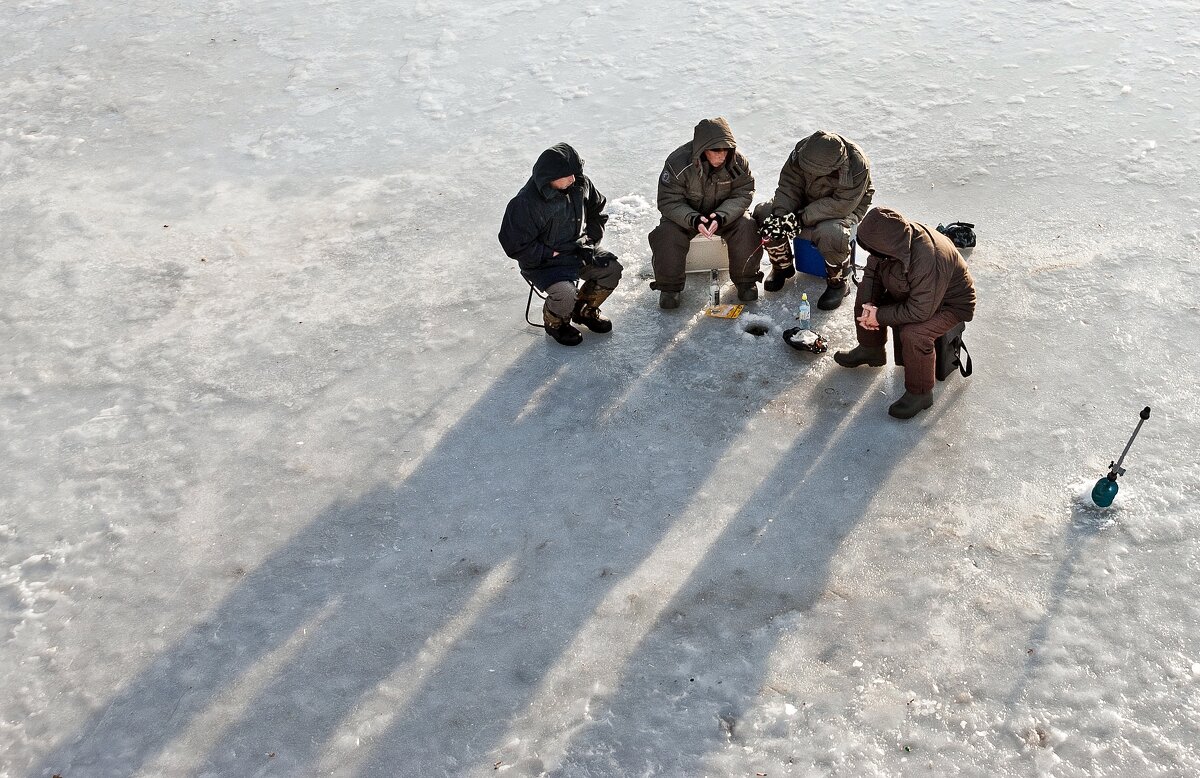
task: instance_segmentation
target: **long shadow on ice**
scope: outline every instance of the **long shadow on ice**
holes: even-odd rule
[[[581,349],[566,351],[541,339],[492,384],[401,484],[380,486],[352,503],[329,506],[242,580],[224,602],[112,696],[84,726],[41,761],[34,774],[122,776],[145,771],[158,774],[295,775],[379,770],[379,774],[454,775],[479,767],[624,571],[638,566],[720,462],[728,444],[771,392],[713,378],[706,345],[720,324],[668,316],[657,318],[633,342],[593,337]],[[692,423],[671,404],[682,392],[704,412]]]
[[[1064,541],[1065,556],[1059,565],[1049,587],[1049,599],[1046,612],[1028,638],[1028,648],[1023,668],[1006,700],[1006,707],[1013,712],[1019,704],[1028,702],[1026,698],[1045,662],[1046,651],[1051,648],[1050,634],[1058,620],[1067,601],[1075,593],[1070,585],[1080,561],[1099,535],[1115,526],[1119,512],[1119,508],[1101,509],[1085,502],[1088,498],[1080,495],[1072,505],[1072,521]]]
[[[736,514],[730,518],[629,660],[621,683],[590,705],[589,720],[561,754],[547,753],[557,776],[590,776],[666,774],[701,775],[712,769],[705,757],[745,739],[742,718],[764,699],[769,661],[775,648],[774,619],[811,608],[826,590],[831,562],[844,538],[867,516],[871,501],[958,393],[942,389],[936,407],[914,423],[900,424],[883,416],[879,400],[867,400],[857,407],[838,398],[860,399],[872,393],[860,375],[836,371],[817,383],[807,398],[811,421]]]

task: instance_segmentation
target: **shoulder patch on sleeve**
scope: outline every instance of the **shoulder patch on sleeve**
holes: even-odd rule
[[[665,184],[669,183],[671,175],[669,169],[664,169],[660,177],[660,181]]]

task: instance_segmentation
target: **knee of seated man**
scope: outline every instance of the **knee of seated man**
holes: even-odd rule
[[[608,262],[603,268],[603,278],[614,286],[618,280],[622,277],[623,271],[623,266],[615,255],[609,254]]]
[[[817,223],[813,228],[814,243],[841,252],[849,252],[849,229],[841,219],[831,219]]]
[[[920,353],[932,353],[936,338],[922,328],[918,325],[912,327],[912,325],[900,328],[897,336],[902,344],[902,345],[916,349]]]

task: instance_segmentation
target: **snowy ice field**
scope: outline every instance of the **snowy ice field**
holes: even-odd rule
[[[1191,776],[1200,774],[1200,492],[1197,412],[1200,219],[1200,8],[1194,0],[846,3],[287,0],[198,2],[10,0],[0,13],[0,777],[23,776]],[[981,244],[969,257],[981,304],[966,334],[976,374],[938,385],[933,409],[904,424],[884,412],[903,388],[896,368],[850,370],[700,314],[706,285],[693,282],[679,311],[661,312],[647,284],[656,174],[700,117],[728,116],[767,200],[789,148],[818,128],[857,139],[872,159],[877,201],[922,222],[975,221]],[[495,240],[502,210],[541,150],[559,140],[576,145],[611,211],[607,244],[627,265],[625,282],[604,308],[616,330],[567,350],[523,322],[526,288]],[[1085,494],[1125,443],[1144,404],[1152,407],[1112,510],[1091,508]],[[822,290],[815,279],[749,306],[784,329],[801,291]],[[835,350],[853,344],[849,307],[813,318]]]

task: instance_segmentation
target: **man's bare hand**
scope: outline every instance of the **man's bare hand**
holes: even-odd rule
[[[881,326],[877,319],[877,306],[871,303],[864,303],[862,307],[862,314],[858,317],[857,322],[863,329],[870,330],[878,330]]]

